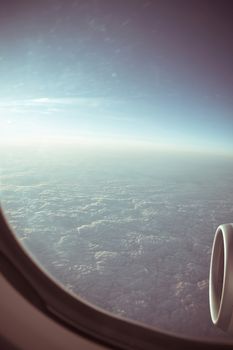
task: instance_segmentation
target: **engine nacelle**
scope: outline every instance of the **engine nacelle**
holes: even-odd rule
[[[209,299],[211,319],[213,323],[224,331],[233,332],[233,224],[225,224],[219,226],[216,231],[213,244],[211,257],[209,281]]]

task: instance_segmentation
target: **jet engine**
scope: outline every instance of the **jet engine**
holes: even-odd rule
[[[213,324],[225,331],[233,333],[233,223],[218,226],[216,231],[213,243],[211,258],[209,280],[209,300],[211,317]]]

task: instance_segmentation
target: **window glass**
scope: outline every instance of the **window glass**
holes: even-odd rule
[[[233,139],[231,58],[231,17],[229,11],[216,3],[145,1],[67,1],[51,0],[43,2],[14,1],[3,5],[0,15],[1,50],[0,55],[0,170],[1,204],[10,224],[20,241],[43,267],[69,290],[114,314],[182,335],[225,338],[229,336],[211,325],[208,298],[208,280],[211,248],[215,231],[219,224],[232,221],[233,207]]]

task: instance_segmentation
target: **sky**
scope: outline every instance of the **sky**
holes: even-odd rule
[[[44,139],[94,141],[124,143],[130,142],[145,143],[163,148],[192,149],[207,151],[233,153],[233,44],[232,35],[233,25],[231,15],[233,6],[231,1],[200,0],[192,1],[172,0],[168,1],[130,0],[119,1],[107,0],[47,0],[41,1],[9,0],[1,4],[0,19],[0,142],[25,141]]]

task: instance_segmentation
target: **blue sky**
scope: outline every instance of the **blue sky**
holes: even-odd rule
[[[229,43],[231,19],[226,12],[190,1],[189,6],[177,6],[172,2],[169,7],[162,2],[144,1],[126,1],[122,3],[104,1],[67,1],[51,0],[39,4],[23,1],[20,7],[16,3],[14,8],[4,4],[0,20],[1,45],[0,56],[0,134],[2,142],[12,139],[31,140],[45,138],[68,139],[99,139],[148,143],[172,148],[205,150],[233,152],[233,119],[231,66],[233,49]],[[208,17],[209,25],[205,26]]]

